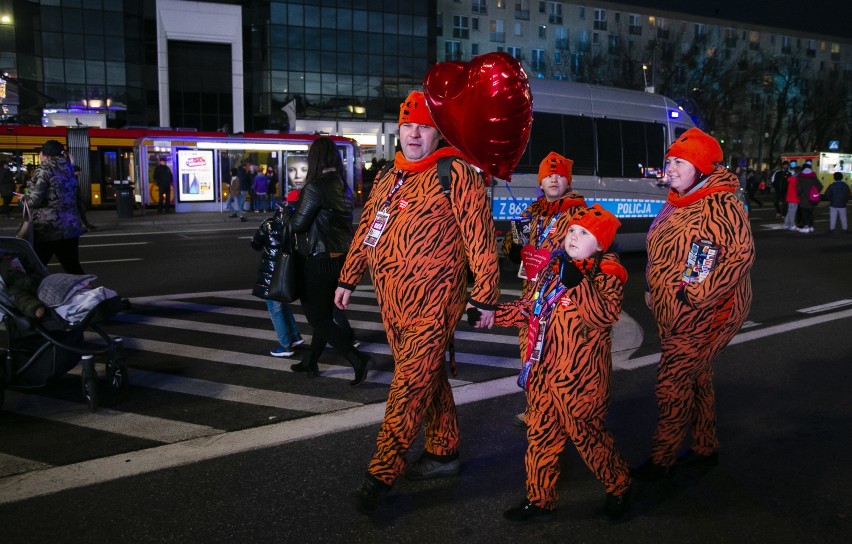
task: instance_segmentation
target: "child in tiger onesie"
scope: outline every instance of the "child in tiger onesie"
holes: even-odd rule
[[[413,91],[401,106],[399,117],[401,149],[396,155],[393,168],[375,182],[340,275],[334,303],[343,310],[369,264],[372,281],[395,364],[384,416],[377,438],[377,450],[369,464],[366,478],[352,497],[358,511],[371,515],[398,476],[417,480],[458,475],[461,466],[458,457],[458,423],[456,409],[445,366],[445,354],[467,303],[482,310],[481,326],[491,326],[499,292],[495,231],[482,176],[463,160],[452,160],[449,194],[445,194],[437,172],[439,158],[459,156],[461,152],[451,147],[438,148],[440,138],[422,93]],[[406,468],[406,454],[424,421],[425,454]],[[469,297],[466,292],[467,263],[476,278]]]
[[[699,463],[710,467],[718,463],[718,443],[711,362],[739,330],[748,314],[752,299],[750,272],[755,257],[753,240],[747,212],[735,195],[738,179],[720,164],[723,158],[721,146],[714,138],[696,128],[691,128],[672,144],[666,154],[665,174],[671,186],[667,202],[652,223],[647,238],[647,285],[646,302],[654,314],[661,342],[661,357],[657,370],[656,396],[659,412],[650,459],[632,471],[637,479],[655,480],[671,474],[673,466]],[[678,452],[689,430],[693,432],[691,447],[679,456]]]
[[[569,222],[563,248],[556,251],[528,294],[516,301],[499,305],[495,321],[498,326],[528,325],[528,339],[524,365],[517,384],[527,389],[528,403],[527,416],[526,499],[518,506],[504,512],[504,519],[513,524],[552,520],[558,495],[557,483],[560,472],[559,457],[567,441],[572,441],[583,460],[605,487],[607,497],[601,514],[614,521],[625,514],[631,483],[628,465],[616,449],[613,438],[606,429],[604,421],[609,403],[611,369],[611,330],[620,315],[627,272],[620,264],[616,255],[608,252],[620,223],[612,214],[597,205],[577,212]]]
[[[537,274],[548,262],[553,251],[561,246],[568,225],[574,213],[587,205],[582,195],[575,191],[571,190],[573,161],[551,151],[541,162],[538,173],[538,182],[543,195],[527,207],[521,215],[521,220],[513,221],[512,233],[504,238],[502,250],[510,261],[521,264],[519,275],[522,279],[522,296],[529,295]],[[519,325],[519,338],[520,356],[523,362],[526,352],[527,327],[523,323]],[[516,424],[524,425],[524,413],[516,415]]]

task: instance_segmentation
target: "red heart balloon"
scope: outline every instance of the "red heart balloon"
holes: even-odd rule
[[[489,53],[474,58],[470,63],[452,62],[438,63],[429,70],[424,81],[424,93],[427,105],[438,128],[448,143],[459,149],[469,161],[493,176],[509,181],[528,143],[532,121],[532,97],[527,76],[519,62],[507,53]]]

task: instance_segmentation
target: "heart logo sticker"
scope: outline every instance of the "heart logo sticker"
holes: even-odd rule
[[[437,127],[449,144],[459,149],[469,161],[492,176],[509,181],[529,141],[532,119],[532,97],[527,76],[519,62],[507,53],[489,53],[474,58],[471,62],[445,62],[434,65],[428,72],[424,81],[424,97]]]

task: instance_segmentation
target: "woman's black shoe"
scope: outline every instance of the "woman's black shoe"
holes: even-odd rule
[[[673,472],[673,467],[666,467],[658,465],[649,459],[637,467],[630,470],[630,475],[639,480],[646,481],[656,481],[671,476]]]
[[[354,387],[362,384],[366,379],[372,361],[371,361],[370,357],[354,348],[345,354],[346,360],[352,365],[355,372],[355,375],[354,379],[350,381],[350,385]]]
[[[626,492],[620,495],[607,494],[604,505],[598,514],[610,521],[620,521],[626,514],[632,489],[628,488]]]
[[[679,466],[691,466],[714,467],[718,465],[719,461],[719,457],[718,452],[714,452],[708,455],[703,455],[698,453],[691,449],[687,449],[678,456],[676,463]]]
[[[371,515],[375,513],[382,499],[390,489],[390,486],[379,481],[370,475],[367,475],[358,489],[352,493],[352,499],[357,510],[363,514],[367,515]]]
[[[522,525],[537,522],[543,522],[552,521],[556,510],[542,508],[526,500],[518,506],[505,511],[503,514],[504,519],[511,525]]]
[[[318,366],[316,361],[311,362],[309,361],[303,361],[290,366],[291,371],[296,372],[304,372],[309,376],[314,377],[319,375]]]

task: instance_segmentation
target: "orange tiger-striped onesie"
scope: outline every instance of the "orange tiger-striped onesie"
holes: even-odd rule
[[[393,169],[376,181],[364,210],[339,279],[340,286],[354,291],[368,264],[395,365],[384,417],[377,439],[377,450],[368,468],[369,474],[388,486],[405,470],[405,456],[425,417],[426,452],[438,456],[456,455],[459,441],[457,413],[445,368],[445,352],[463,313],[466,301],[467,262],[476,278],[468,302],[483,309],[494,309],[499,296],[496,241],[492,217],[481,176],[462,160],[452,161],[450,194],[445,196],[437,172],[437,160],[444,156],[459,156],[460,152],[452,148],[442,148],[416,163],[410,163],[398,151]],[[398,179],[400,169],[405,175],[403,182],[391,199],[387,223],[375,248],[363,243],[375,218]]]
[[[542,508],[553,509],[558,496],[557,483],[560,472],[559,456],[569,438],[597,479],[603,483],[608,494],[621,495],[630,488],[629,466],[616,449],[613,438],[604,425],[609,403],[612,366],[611,349],[611,328],[619,318],[627,274],[615,254],[607,253],[595,273],[592,260],[572,261],[587,276],[580,284],[565,291],[554,307],[545,329],[543,355],[540,361],[533,364],[529,377],[528,406],[526,415],[528,447],[525,455],[527,500]],[[498,326],[517,326],[528,323],[532,312],[534,296],[544,286],[544,294],[560,284],[558,269],[559,261],[555,259],[541,273],[530,294],[510,303],[499,304],[494,320]]]
[[[522,217],[530,220],[529,244],[548,253],[552,252],[562,246],[571,219],[576,212],[586,207],[586,203],[582,195],[575,191],[570,191],[561,198],[552,202],[548,202],[545,197],[541,197],[529,205],[522,213]],[[503,241],[502,252],[514,262],[524,265],[521,261],[516,260],[510,257],[524,248],[515,242],[512,234],[507,234]],[[527,335],[526,323],[519,325],[519,338],[520,356],[523,361],[526,353]],[[529,294],[533,285],[532,277],[522,280],[521,297]]]
[[[652,223],[647,239],[648,262],[646,272],[652,307],[661,341],[661,358],[657,371],[656,395],[659,411],[657,427],[653,440],[651,462],[666,468],[674,464],[680,447],[690,427],[692,432],[692,450],[701,455],[712,455],[719,447],[717,434],[711,362],[737,333],[748,314],[752,299],[750,272],[755,256],[753,239],[747,213],[734,194],[738,184],[737,176],[718,166],[698,189],[682,197],[671,191],[666,204]],[[720,248],[716,264],[703,281],[682,285],[683,273],[693,241],[704,239]]]

